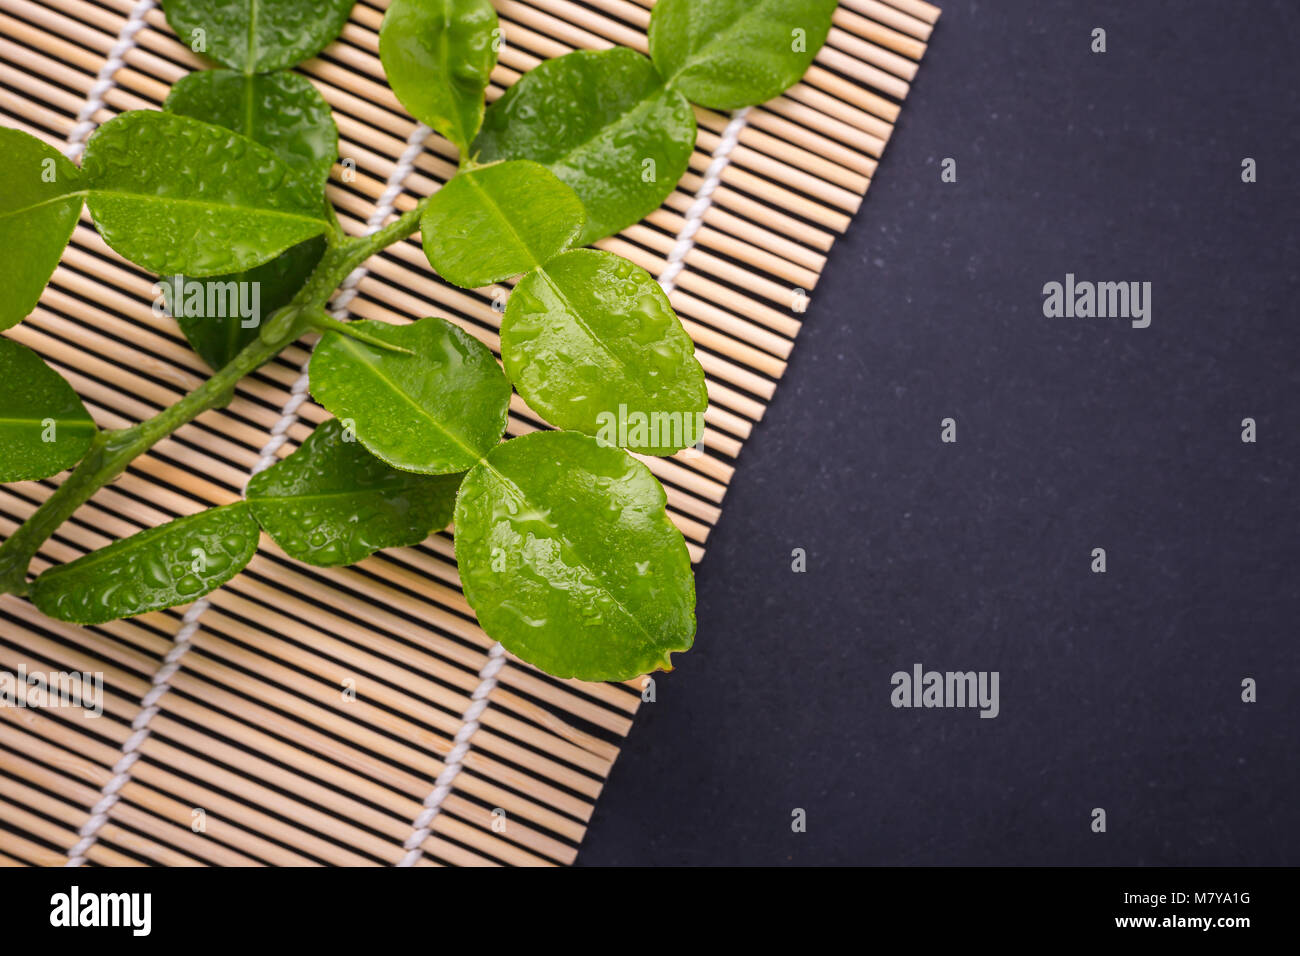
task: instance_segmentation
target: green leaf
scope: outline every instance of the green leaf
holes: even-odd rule
[[[827,37],[838,0],[659,0],[652,13],[648,34],[651,58],[670,86],[679,90],[692,102],[714,109],[733,109],[766,102],[800,81]]]
[[[374,455],[396,468],[427,474],[448,474],[467,470],[498,442],[505,428],[511,388],[492,353],[470,334],[438,317],[428,317],[403,327],[376,321],[350,322],[365,334],[410,350],[410,356],[379,348],[332,331],[325,333],[315,349],[309,369],[312,395],[338,418],[354,424],[357,437]]]
[[[684,538],[667,517],[665,492],[646,467],[621,450],[572,432],[537,432],[501,444],[469,472],[461,486],[455,513],[455,549],[465,595],[487,633],[518,657],[557,677],[590,680],[625,680],[658,668],[671,669],[670,654],[690,649],[694,635],[694,582]]]
[[[578,250],[565,253],[522,279],[510,296],[501,329],[501,352],[506,372],[528,404],[554,426],[579,431],[646,454],[665,455],[694,445],[701,436],[708,399],[703,370],[694,356],[694,345],[677,318],[663,290],[646,271],[618,256],[604,251]]]
[[[355,0],[163,0],[167,21],[183,43],[227,66],[245,73],[258,73],[291,67],[316,55],[337,37],[347,21]]]
[[[543,164],[575,190],[586,208],[586,225],[576,245],[586,245],[617,232],[658,208],[686,171],[696,138],[695,116],[687,100],[677,90],[667,89],[650,60],[626,47],[600,51],[579,51],[546,61],[527,73],[488,110],[474,148],[480,161],[527,158]]]
[[[31,585],[31,600],[48,617],[83,624],[96,624],[188,603],[226,583],[249,563],[259,543],[259,528],[243,502],[207,510],[138,533],[63,565],[44,571]]]
[[[393,0],[385,15],[379,34],[379,55],[390,85],[400,102],[415,117],[454,143],[464,156],[481,123],[484,111],[484,94],[497,59],[496,38],[499,19],[489,0]]]
[[[189,73],[174,85],[163,109],[237,132],[267,147],[301,174],[318,195],[322,195],[332,166],[338,155],[338,133],[329,106],[314,85],[303,76],[285,72],[247,75],[228,70],[208,70]],[[177,281],[185,282],[178,309],[174,296],[168,297],[168,306],[190,344],[211,368],[220,370],[259,335],[261,319],[288,304],[313,271],[324,253],[325,239],[316,237],[289,249],[272,260],[250,270],[198,280],[172,276],[162,281],[166,293],[173,292]],[[238,314],[227,308],[208,308],[229,301],[223,293],[233,281],[239,289],[256,291],[256,315]]]
[[[241,271],[270,260],[288,248],[327,230],[321,197],[272,151],[232,131],[189,118],[155,111],[131,111],[106,122],[89,141],[82,170],[90,187],[88,205],[104,240],[126,258],[154,272],[204,276]]]
[[[583,225],[583,206],[573,191],[541,165],[524,160],[491,165],[458,174],[432,196],[421,218],[421,230],[426,256],[435,270],[449,282],[464,288],[479,288],[531,270],[570,246]]]
[[[201,279],[173,276],[159,280],[170,313],[193,348],[213,370],[221,369],[258,336],[264,320],[291,301],[312,273],[323,255],[326,245],[323,237],[315,237],[286,251],[271,261],[243,272]],[[247,304],[252,315],[246,315],[231,303]],[[178,282],[181,295],[176,296]]]
[[[186,74],[174,85],[163,106],[166,111],[222,127],[248,137],[273,151],[284,161],[300,171],[318,195],[322,195],[332,167],[338,156],[338,131],[328,104],[313,84],[303,76],[285,72],[249,75],[227,70],[205,70]]]
[[[285,552],[299,560],[317,566],[339,566],[352,564],[383,548],[413,546],[450,522],[461,474],[428,476],[393,469],[372,455],[348,433],[337,418],[323,422],[294,454],[250,480],[245,494],[255,518]]]
[[[77,168],[58,152],[38,139],[18,130],[0,128],[0,161],[5,171],[5,186],[0,192],[0,246],[4,249],[0,262],[0,329],[7,329],[18,323],[32,311],[56,267],[80,215],[84,195]]]
[[[71,386],[32,350],[12,340],[0,338],[0,380],[6,384],[0,390],[0,482],[41,479],[58,473],[78,462],[88,450],[96,431],[95,423]]]

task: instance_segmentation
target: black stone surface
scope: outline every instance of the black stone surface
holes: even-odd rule
[[[854,227],[836,246],[775,400],[747,446],[699,577],[699,637],[641,714],[601,798],[579,861],[585,865],[766,863],[963,864],[1300,864],[1298,477],[1297,228],[1300,208],[1300,8],[1293,2],[1070,3],[1059,0],[948,2],[894,138]],[[981,720],[973,710],[892,708],[890,674],[919,662],[929,669],[999,671],[1001,715]],[[1042,286],[1065,278],[1151,281],[1153,323],[1043,317]],[[940,443],[940,419],[956,419],[958,443]],[[1108,53],[1090,52],[1092,28],[1106,28]],[[1089,571],[1094,547],[1107,549],[1107,574]],[[807,573],[791,573],[791,549],[807,549]],[[1242,158],[1258,161],[1258,183],[1241,182]],[[1242,418],[1258,421],[1258,443],[1241,442]],[[1258,703],[1241,702],[1244,677],[1258,681]],[[958,182],[940,182],[943,158],[956,159]],[[792,809],[806,810],[807,832],[791,832]],[[1107,810],[1107,832],[1090,830],[1095,807]]]

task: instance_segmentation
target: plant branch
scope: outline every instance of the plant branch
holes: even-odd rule
[[[240,379],[273,358],[312,327],[317,327],[326,305],[340,284],[369,257],[417,230],[426,200],[370,236],[340,239],[341,233],[330,233],[328,249],[314,272],[288,306],[269,316],[257,338],[224,367],[184,398],[151,419],[128,428],[98,433],[84,459],[58,488],[0,547],[0,593],[24,594],[28,590],[27,569],[39,549],[62,524],[99,489],[123,473],[132,461],[165,437],[208,410],[224,405]],[[354,338],[358,331],[338,322]],[[389,343],[371,342],[382,347],[396,348]]]
[[[351,268],[357,267],[372,255],[410,236],[419,229],[422,215],[429,201],[429,196],[420,201],[411,209],[370,235],[357,237],[347,241],[341,248],[349,248],[352,253]]]

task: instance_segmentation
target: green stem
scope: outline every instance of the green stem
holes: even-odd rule
[[[290,304],[268,317],[257,338],[205,383],[151,419],[128,428],[98,433],[87,455],[56,491],[0,546],[0,593],[24,594],[27,590],[27,568],[39,549],[62,524],[99,489],[123,473],[134,459],[205,411],[224,405],[241,379],[273,358],[321,320],[324,308],[342,281],[369,257],[417,230],[426,200],[371,236],[338,239],[331,234],[330,245],[318,266]]]

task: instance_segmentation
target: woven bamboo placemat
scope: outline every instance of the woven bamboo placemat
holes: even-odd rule
[[[268,540],[245,572],[199,604],[87,629],[46,620],[23,599],[0,597],[0,671],[103,673],[103,716],[72,708],[0,708],[0,864],[63,865],[72,857],[92,865],[543,864],[572,862],[602,785],[640,702],[640,681],[619,685],[554,680],[503,654],[479,628],[459,589],[449,534],[412,548],[383,552],[350,569],[313,569],[289,560]],[[769,104],[732,117],[700,109],[698,147],[679,189],[647,220],[600,244],[660,276],[697,347],[711,393],[705,449],[647,462],[667,488],[670,512],[700,559],[742,447],[781,376],[827,252],[862,203],[939,11],[920,0],[843,0],[827,43],[803,82]],[[126,109],[156,108],[179,76],[206,65],[172,34],[154,0],[0,0],[0,120],[72,153],[93,127]],[[72,383],[102,427],[118,427],[151,416],[200,383],[204,370],[171,321],[152,312],[154,279],[111,252],[84,218],[34,315],[6,334],[38,351]],[[36,571],[174,517],[236,500],[259,456],[289,453],[326,415],[304,395],[307,340],[246,380],[227,409],[209,412],[159,445],[84,507],[42,550]],[[377,54],[377,31],[388,0],[363,0],[337,43],[303,67],[335,111],[342,143],[328,192],[352,234],[408,208],[455,172],[452,148],[413,123],[386,87]],[[576,49],[623,45],[645,52],[650,0],[495,0],[505,36],[490,100],[540,61]],[[335,301],[353,316],[401,322],[431,314],[457,321],[495,350],[503,288],[461,291],[432,276],[416,240],[372,258],[356,285]],[[56,487],[57,479],[0,488],[0,536],[6,536]],[[528,432],[541,422],[515,397],[508,432]]]

